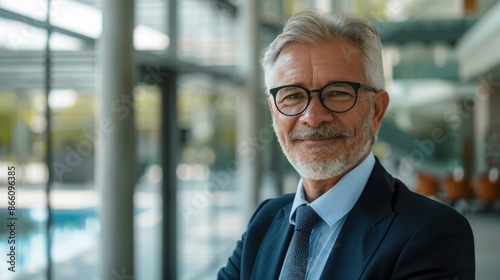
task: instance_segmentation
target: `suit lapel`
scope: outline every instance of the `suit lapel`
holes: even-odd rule
[[[377,160],[375,166],[365,187],[360,197],[352,209],[349,213],[336,241],[321,277],[321,279],[360,279],[367,265],[373,256],[376,250],[383,239],[395,216],[391,206],[394,188],[394,180],[391,175],[387,173]]]
[[[252,275],[252,279],[258,280],[263,279],[278,279],[287,250],[293,233],[293,229],[288,219],[291,209],[291,203],[280,210],[271,224],[265,237],[260,246],[260,248],[256,258],[256,263]]]

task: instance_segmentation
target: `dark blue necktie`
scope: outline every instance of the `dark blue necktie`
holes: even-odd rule
[[[290,245],[288,258],[283,271],[284,275],[281,279],[292,280],[304,280],[306,276],[308,258],[309,238],[312,230],[316,223],[321,220],[320,216],[309,206],[303,205],[296,208],[295,229]]]

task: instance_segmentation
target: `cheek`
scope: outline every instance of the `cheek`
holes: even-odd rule
[[[288,135],[293,129],[294,122],[293,122],[292,118],[288,118],[278,113],[278,116],[275,111],[275,124],[278,135],[278,137],[283,138],[281,139],[286,140],[286,135]]]
[[[362,130],[363,117],[362,113],[357,111],[357,110],[352,109],[352,110],[338,117],[340,123],[340,127],[346,129],[355,135],[359,135]]]
[[[352,117],[352,121],[351,125],[354,125],[356,130],[357,134],[362,133],[365,129],[366,131],[367,126],[366,122],[369,122],[369,126],[370,130],[374,130],[374,126],[372,122],[373,117],[370,112],[370,105],[363,102],[360,106],[356,108],[354,117],[353,115]]]

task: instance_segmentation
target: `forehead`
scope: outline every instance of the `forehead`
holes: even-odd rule
[[[275,73],[274,78],[274,86],[292,83],[302,84],[312,86],[311,84],[317,86],[330,81],[341,80],[361,82],[365,82],[361,50],[353,43],[346,39],[339,39],[334,41],[325,41],[317,43],[299,43],[295,42],[288,45],[281,51],[276,61],[274,69]]]

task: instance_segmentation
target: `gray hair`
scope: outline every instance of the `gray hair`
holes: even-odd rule
[[[317,43],[321,41],[333,41],[344,38],[349,40],[357,45],[363,54],[362,60],[365,68],[365,75],[368,82],[377,90],[383,89],[385,84],[384,79],[382,56],[382,45],[377,31],[370,21],[364,17],[349,13],[340,12],[327,13],[315,10],[306,10],[291,17],[286,23],[282,32],[270,45],[267,49],[262,60],[262,64],[264,72],[265,85],[268,91],[272,85],[274,65],[281,51],[289,44],[294,42],[305,43]],[[349,55],[349,50],[346,50],[346,55]]]

